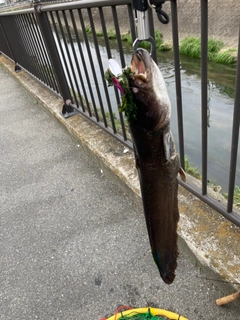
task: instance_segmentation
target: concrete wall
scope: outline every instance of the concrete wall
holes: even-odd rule
[[[233,47],[237,47],[238,43],[238,39],[240,19],[240,0],[208,0],[209,6],[208,12],[209,20],[209,37],[212,38],[222,40],[226,46]],[[200,37],[201,28],[201,0],[177,0],[179,29],[179,36],[180,40],[187,36],[191,36]],[[167,25],[162,24],[154,17],[155,24],[155,28],[161,32],[165,41],[171,41],[171,22]],[[170,8],[171,4],[168,0],[163,6],[164,11],[170,14],[171,10]],[[154,16],[156,16],[155,12]]]
[[[209,37],[215,39],[222,40],[227,47],[237,47],[238,43],[238,38],[240,19],[240,0],[208,0],[209,6]],[[199,37],[201,32],[201,0],[177,0],[179,29],[179,38],[181,40],[187,36]],[[170,17],[170,22],[166,25],[160,23],[154,9],[153,12],[155,29],[160,31],[165,42],[172,42],[171,13],[171,2],[166,0],[162,7],[164,11],[168,13]],[[128,12],[126,6],[117,7],[120,29],[122,33],[130,31],[129,30]],[[107,8],[104,9],[105,15],[105,21],[108,29],[114,28],[111,10]],[[93,9],[92,11],[94,18],[97,27],[101,28],[97,9]],[[85,15],[85,21],[89,21],[86,13]]]

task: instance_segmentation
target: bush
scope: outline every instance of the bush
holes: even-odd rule
[[[217,53],[215,58],[214,61],[218,63],[225,64],[232,64],[236,63],[237,59],[237,49],[225,49],[227,50],[222,50],[218,53]]]
[[[181,54],[196,58],[200,58],[201,56],[201,49],[200,38],[188,37],[186,37],[181,43],[179,48],[180,54]]]
[[[201,40],[200,38],[190,37],[186,37],[181,43],[179,50],[180,50],[180,54],[186,55],[189,56],[196,58],[201,58]],[[219,52],[223,47],[223,42],[218,40],[212,39],[208,39],[208,59],[216,61],[215,60]]]
[[[197,179],[200,180],[202,179],[201,175],[197,167],[193,166],[189,161],[189,159],[187,155],[186,154],[184,158],[185,170],[186,172]]]

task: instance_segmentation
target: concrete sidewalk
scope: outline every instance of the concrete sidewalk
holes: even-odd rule
[[[75,116],[62,125],[53,115],[59,118],[62,102],[23,71],[14,78],[9,71],[14,69],[13,63],[2,56],[0,60],[4,67],[0,67],[0,112],[1,116],[0,143],[1,152],[0,187],[0,225],[1,249],[0,262],[1,266],[0,283],[0,320],[35,319],[93,320],[112,315],[120,305],[129,305],[135,307],[153,306],[173,311],[191,319],[222,320],[239,319],[240,310],[239,302],[229,304],[224,307],[216,306],[215,299],[234,292],[233,287],[223,283],[218,275],[209,269],[201,265],[180,237],[179,241],[180,253],[176,279],[172,285],[166,286],[161,280],[151,255],[140,198],[126,185],[123,172],[122,178],[118,180],[100,156],[96,157],[97,149],[101,148],[97,139],[102,139],[102,132],[99,128],[93,132],[87,129],[92,125],[87,122],[79,128],[92,136],[91,153],[87,150],[87,141],[82,142],[69,133],[65,127],[74,134],[73,124],[79,122],[79,116]],[[106,143],[115,144],[114,152],[121,158],[124,147],[108,136]],[[34,96],[22,86],[27,84],[29,91],[37,90],[39,94],[48,98],[47,110],[34,91]],[[233,226],[229,227],[238,237],[238,229]],[[130,154],[122,161],[134,161]]]

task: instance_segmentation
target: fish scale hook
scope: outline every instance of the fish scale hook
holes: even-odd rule
[[[150,43],[151,47],[150,51],[150,55],[153,56],[156,50],[156,46],[154,38],[150,34],[149,16],[147,12],[149,7],[150,8],[155,9],[156,12],[159,20],[161,22],[166,25],[169,21],[169,18],[167,14],[162,10],[162,4],[165,3],[165,0],[132,0],[133,7],[135,10],[135,20],[138,33],[138,38],[134,40],[133,47],[134,52],[136,51],[139,45],[142,41],[146,41]],[[156,57],[154,57],[154,60],[156,60]]]
[[[165,2],[165,0],[148,0],[148,3],[151,8],[155,9],[156,12],[159,20],[161,23],[165,24],[169,23],[169,18],[168,14],[164,11],[162,9],[162,4],[166,3]]]

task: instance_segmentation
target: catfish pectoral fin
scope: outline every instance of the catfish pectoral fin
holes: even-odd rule
[[[172,140],[171,134],[172,133],[168,132],[164,134],[163,135],[163,141],[165,156],[167,161],[170,162],[171,162],[171,157],[172,153],[171,146],[171,138]]]
[[[137,170],[141,167],[140,166],[139,157],[138,157],[136,152],[135,145],[133,145],[134,154],[135,160],[135,166]]]
[[[184,170],[183,171],[182,167],[180,167],[178,172],[180,176],[182,181],[185,182],[187,181],[186,174]]]

